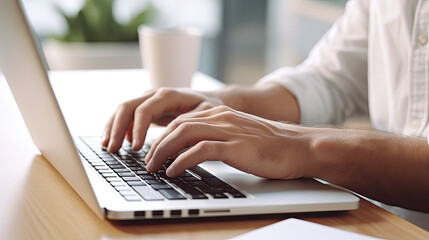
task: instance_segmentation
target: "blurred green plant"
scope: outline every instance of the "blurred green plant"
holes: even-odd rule
[[[52,38],[66,42],[117,42],[138,41],[138,34],[137,29],[139,25],[152,22],[155,17],[157,11],[152,4],[149,4],[130,19],[130,21],[124,24],[117,22],[113,15],[113,10],[114,0],[86,0],[83,6],[76,15],[72,16],[65,13],[61,8],[57,7],[57,11],[62,15],[66,22],[69,30],[63,35],[56,35]]]

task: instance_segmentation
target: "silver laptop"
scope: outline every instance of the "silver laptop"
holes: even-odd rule
[[[157,173],[151,174],[146,171],[143,159],[150,146],[146,145],[141,151],[132,151],[126,143],[118,153],[110,154],[100,147],[100,137],[73,137],[70,133],[51,87],[47,71],[47,66],[37,38],[32,32],[19,1],[15,0],[1,0],[0,5],[0,65],[34,142],[41,152],[98,216],[114,220],[185,218],[306,212],[357,210],[359,203],[359,198],[350,193],[310,179],[286,181],[265,179],[241,172],[220,162],[207,162],[188,170],[178,178],[172,179],[167,177],[162,169]]]

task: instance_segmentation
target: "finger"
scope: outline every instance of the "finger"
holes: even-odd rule
[[[166,137],[156,146],[154,150],[151,158],[147,166],[147,171],[154,172],[160,169],[164,164],[168,157],[172,156],[176,153],[187,147],[192,146],[202,141],[222,141],[230,139],[230,133],[222,130],[222,128],[216,125],[204,123],[194,122],[187,122],[182,124],[170,134]]]
[[[147,165],[150,161],[152,157],[155,150],[162,141],[175,130],[181,125],[185,123],[193,123],[191,122],[198,123],[202,123],[207,122],[205,123],[210,123],[207,118],[202,118],[182,117],[185,115],[182,115],[170,123],[161,135],[152,143],[151,148],[148,153],[145,159]]]
[[[169,89],[165,89],[159,91],[153,96],[136,108],[134,115],[134,125],[132,133],[133,137],[132,146],[134,150],[138,150],[143,146],[150,123],[155,119],[164,114],[168,114],[169,112],[184,111],[180,109],[190,101],[182,94],[177,94],[178,92],[174,90]]]
[[[146,164],[148,164],[152,157],[155,150],[160,143],[162,141],[178,127],[182,124],[186,122],[202,122],[211,123],[214,121],[209,121],[210,116],[215,116],[221,113],[231,111],[231,108],[224,106],[219,106],[214,108],[198,112],[190,112],[183,114],[170,123],[165,130],[157,139],[153,144],[145,159]]]
[[[104,129],[103,134],[102,140],[101,143],[103,147],[107,147],[110,140],[110,134],[113,123],[113,122],[115,115],[114,113],[109,119]]]
[[[136,108],[140,103],[145,101],[146,96],[134,99],[121,104],[118,108],[113,118],[112,125],[110,131],[110,138],[107,149],[110,152],[117,152],[122,145],[125,135],[127,131],[131,126],[131,124],[134,118],[133,116]]]
[[[132,130],[134,125],[134,121],[132,121],[129,128],[128,129],[126,133],[126,138],[129,143],[131,143],[133,138],[132,134]]]
[[[228,149],[228,143],[217,141],[201,141],[187,151],[177,157],[175,161],[168,167],[167,172],[167,176],[172,178],[176,177],[185,172],[185,170],[195,166],[205,161],[212,160],[225,160],[229,158]]]
[[[187,118],[206,117],[212,116],[219,113],[233,110],[230,108],[226,106],[220,106],[208,108],[208,106],[211,104],[203,105],[201,107],[201,103],[194,111],[189,112],[182,115],[182,117]],[[202,109],[199,111],[197,111],[197,108]]]

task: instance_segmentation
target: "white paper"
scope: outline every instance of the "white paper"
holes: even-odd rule
[[[231,240],[253,240],[268,239],[273,240],[280,239],[307,240],[311,239],[326,240],[344,239],[353,240],[375,240],[379,238],[376,238],[367,236],[342,230],[310,222],[292,218],[273,224],[236,237]]]

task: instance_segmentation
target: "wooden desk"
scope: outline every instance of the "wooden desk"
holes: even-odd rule
[[[337,228],[387,239],[429,239],[428,232],[366,201],[362,201],[359,210],[347,212],[291,214],[285,215],[188,220],[148,222],[141,221],[113,222],[100,219],[91,211],[68,184],[38,151],[28,133],[4,78],[0,77],[0,187],[2,197],[0,201],[0,239],[136,239],[141,238],[166,239],[223,239],[239,235],[290,217],[294,217],[335,227]],[[67,117],[72,128],[79,131],[91,130],[99,135],[106,119],[121,101],[141,93],[146,86],[145,72],[132,70],[134,71],[97,71],[60,73],[54,74],[53,84],[59,97],[62,106]],[[84,118],[74,116],[70,113],[77,110],[85,113]],[[202,84],[207,80],[199,79],[201,87],[211,88],[210,83]],[[112,93],[116,93],[116,99],[102,99]],[[100,87],[99,91],[89,91],[93,87]],[[80,88],[84,82],[89,88]],[[87,127],[79,125],[87,121]],[[92,102],[85,102],[92,98]]]

